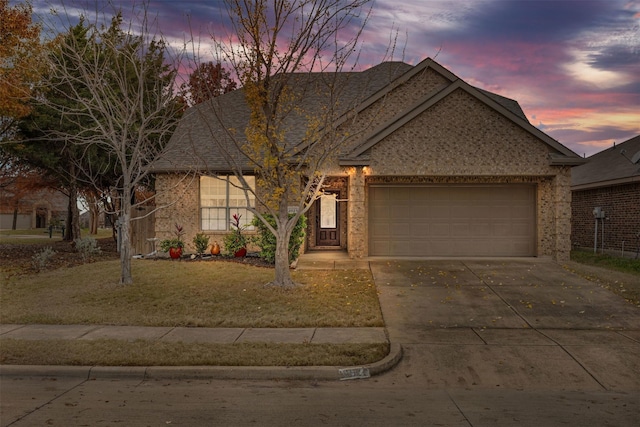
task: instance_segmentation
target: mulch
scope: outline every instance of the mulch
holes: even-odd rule
[[[118,259],[119,255],[117,251],[117,247],[113,238],[96,239],[101,250],[99,254],[95,254],[86,260],[75,250],[75,243],[66,241],[56,240],[45,243],[5,244],[0,244],[0,261],[3,266],[9,266],[16,267],[24,273],[28,273],[37,271],[33,264],[33,257],[37,254],[42,252],[46,248],[51,248],[55,253],[50,259],[46,269],[55,269],[65,267],[71,267],[91,262]]]
[[[33,273],[38,270],[33,264],[33,257],[48,247],[54,250],[55,254],[51,257],[46,268],[48,270],[73,267],[81,264],[118,259],[117,245],[114,239],[108,238],[96,239],[101,250],[99,254],[95,254],[85,260],[75,249],[75,243],[57,240],[45,243],[11,244],[0,244],[0,263],[4,266],[10,266],[23,273]],[[240,258],[206,255],[202,258],[191,259],[191,255],[185,255],[179,260],[173,260],[165,256],[158,257],[158,261],[195,262],[234,262],[268,268],[273,268],[272,264],[267,263],[255,254],[250,254],[251,256]]]

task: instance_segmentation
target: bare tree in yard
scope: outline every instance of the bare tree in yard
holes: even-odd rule
[[[368,16],[368,10],[362,10],[369,0],[225,0],[232,28],[228,39],[212,34],[221,62],[228,65],[239,80],[249,112],[246,129],[231,128],[224,118],[229,116],[215,99],[209,104],[218,123],[210,127],[212,140],[243,188],[248,204],[250,196],[255,197],[256,205],[252,211],[276,237],[275,278],[271,285],[282,287],[296,286],[290,275],[288,247],[292,231],[299,219],[322,194],[325,175],[322,171],[327,159],[352,136],[345,129],[334,126],[339,117],[349,117],[349,106],[341,102],[342,91],[349,90],[348,73],[341,72],[349,65],[349,57],[356,51],[358,40]],[[252,189],[245,178],[247,171],[256,176],[256,188]],[[265,213],[274,217],[275,227],[266,220]]]
[[[167,64],[167,47],[162,37],[153,30],[153,24],[149,19],[147,2],[133,5],[130,16],[134,17],[125,27],[121,14],[115,10],[113,17],[100,17],[111,24],[106,27],[97,23],[87,23],[86,38],[62,37],[55,55],[49,55],[48,75],[58,83],[54,88],[66,87],[67,92],[42,100],[48,107],[57,111],[78,131],[74,133],[51,131],[49,138],[63,140],[82,151],[83,157],[77,164],[84,176],[97,183],[96,188],[104,188],[104,182],[97,182],[107,177],[114,177],[110,183],[121,228],[121,284],[133,284],[131,268],[130,222],[132,209],[135,205],[134,194],[136,187],[149,183],[151,167],[164,154],[165,144],[175,127],[182,111],[182,105],[174,93],[175,69]]]

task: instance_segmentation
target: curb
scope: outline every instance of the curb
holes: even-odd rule
[[[379,361],[358,367],[306,366],[298,367],[290,367],[268,366],[261,367],[247,366],[161,366],[137,367],[115,366],[67,366],[45,365],[0,365],[0,377],[56,377],[79,378],[88,380],[105,379],[167,380],[192,379],[277,380],[314,380],[329,381],[359,379],[381,374],[390,370],[396,366],[402,358],[402,348],[400,344],[391,343],[389,355]],[[353,371],[359,373],[354,376]]]

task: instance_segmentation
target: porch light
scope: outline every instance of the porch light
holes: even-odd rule
[[[345,167],[344,169],[346,174],[350,176],[355,175],[356,171],[356,168],[352,166],[350,167]]]

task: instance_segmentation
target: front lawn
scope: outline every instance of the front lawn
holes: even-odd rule
[[[294,279],[303,285],[293,289],[281,289],[263,286],[273,278],[274,270],[232,262],[206,261],[134,260],[132,268],[135,284],[128,286],[118,285],[119,262],[114,260],[92,263],[33,274],[9,276],[1,285],[1,323],[36,324],[90,324],[168,326],[229,327],[345,327],[384,326],[375,287],[370,270],[355,270],[293,271]]]
[[[205,261],[133,260],[134,285],[119,286],[119,261],[111,260],[56,268],[37,273],[22,269],[4,275],[0,289],[0,322],[4,324],[87,324],[216,327],[346,327],[384,326],[375,287],[370,270],[295,271],[294,278],[302,285],[293,289],[280,289],[263,286],[273,279],[274,270],[235,262]],[[130,342],[113,340],[79,341],[51,340],[38,341],[1,339],[0,364],[71,365],[104,365],[147,366],[170,365],[293,366],[318,365],[345,366],[371,363],[384,357],[389,351],[388,344],[297,344],[251,343],[232,344],[168,343],[153,341]]]

